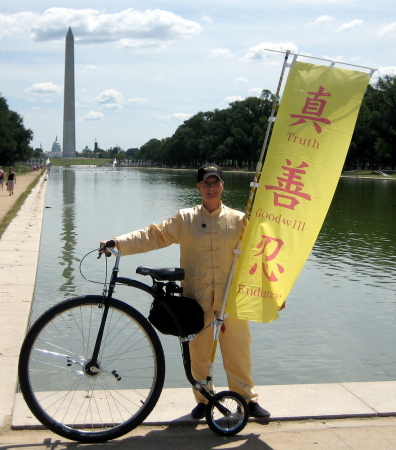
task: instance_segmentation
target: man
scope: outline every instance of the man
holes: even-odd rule
[[[142,230],[138,230],[115,238],[116,245],[123,255],[141,253],[165,247],[174,243],[180,245],[180,265],[185,271],[185,278],[182,283],[184,296],[196,298],[205,313],[205,326],[209,324],[220,311],[228,276],[242,227],[243,213],[227,207],[221,201],[224,185],[222,170],[217,164],[206,164],[198,169],[196,186],[202,197],[202,204],[191,208],[181,210],[175,215],[159,224],[153,224]],[[248,321],[227,317],[220,335],[220,346],[229,389],[242,395],[248,403],[250,416],[269,420],[270,413],[258,404],[251,373],[251,357],[250,353],[251,339]],[[190,342],[190,349],[193,377],[197,380],[203,380],[207,378],[211,357],[213,338],[213,327],[209,327]],[[192,417],[196,419],[204,418],[207,401],[200,392],[193,390],[198,405],[191,412]]]

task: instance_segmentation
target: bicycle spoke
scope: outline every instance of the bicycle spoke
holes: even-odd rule
[[[102,318],[104,309],[98,306],[98,297],[90,296],[67,301],[61,306],[52,308],[39,319],[29,332],[21,352],[20,363],[21,388],[28,404],[36,416],[49,428],[55,423],[58,427],[55,431],[67,437],[75,435],[77,440],[89,442],[98,442],[106,436],[119,436],[138,425],[151,411],[157,401],[162,388],[164,377],[164,362],[162,349],[156,334],[143,316],[131,307],[114,299],[108,313],[98,359],[90,369],[90,360]]]

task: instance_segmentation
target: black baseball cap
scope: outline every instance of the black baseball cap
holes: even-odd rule
[[[211,163],[202,166],[198,169],[197,176],[197,181],[200,182],[204,181],[204,180],[210,176],[216,176],[219,180],[223,182],[223,178],[222,169],[221,167],[215,164]]]

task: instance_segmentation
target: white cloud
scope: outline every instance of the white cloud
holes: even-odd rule
[[[136,97],[125,100],[122,93],[114,89],[107,89],[99,94],[99,95],[92,99],[85,98],[85,101],[89,103],[96,103],[100,104],[103,110],[111,110],[122,109],[124,104],[145,104],[150,103],[150,99]]]
[[[62,87],[54,84],[51,82],[42,82],[44,83],[40,83],[34,84],[27,89],[28,92],[30,92],[38,94],[51,94],[58,93],[62,91]]]
[[[186,120],[193,116],[191,115],[193,114],[183,113],[174,113],[171,118],[174,120],[181,121],[181,122]]]
[[[236,101],[240,101],[245,100],[245,98],[240,96],[227,96],[223,101],[224,104],[229,105],[231,103]]]
[[[97,70],[98,67],[94,65],[88,65],[83,68],[82,73],[85,73],[91,71]]]
[[[191,115],[193,114],[183,113],[172,113],[174,114],[166,115],[161,115],[153,114],[153,116],[157,118],[157,119],[171,121],[169,120],[174,120],[178,121],[183,122],[193,116]]]
[[[334,21],[335,20],[334,17],[327,15],[322,15],[314,20],[314,21],[307,24],[310,26],[315,26],[319,25],[320,26],[328,24]]]
[[[379,36],[388,36],[392,37],[396,36],[396,22],[395,22],[382,26],[379,32]]]
[[[107,104],[103,104],[102,109],[105,110],[112,110],[121,109],[124,107],[120,104],[114,103],[105,103]]]
[[[217,48],[213,50],[211,50],[210,55],[211,58],[225,59],[232,58],[234,57],[232,53],[226,48]]]
[[[131,98],[126,101],[129,103],[134,103],[141,104],[150,103],[150,100],[146,98]]]
[[[336,30],[337,32],[348,31],[362,25],[363,23],[363,21],[359,19],[357,19],[343,24]]]
[[[196,36],[202,31],[201,25],[196,22],[186,19],[169,11],[154,9],[142,11],[131,8],[117,13],[107,14],[95,9],[80,9],[58,8],[53,7],[48,9],[41,14],[30,12],[20,12],[12,14],[0,14],[0,38],[28,33],[34,41],[41,41],[64,40],[68,27],[71,26],[76,43],[88,44],[119,41],[122,46],[142,50],[142,45],[145,49],[158,46],[162,48],[165,42],[170,42],[174,40]],[[143,40],[147,42],[146,46],[136,43]]]
[[[236,80],[236,82],[239,82],[244,83],[248,81],[246,79],[242,77],[238,77]]]
[[[27,11],[14,14],[0,14],[0,39],[12,36],[17,35],[27,29],[29,30],[37,17],[36,13],[28,12]]]
[[[297,53],[298,49],[296,45],[290,42],[284,43],[278,43],[264,42],[260,44],[250,48],[241,60],[249,62],[252,61],[261,61],[266,62],[273,63],[277,64],[282,59],[282,55],[277,52],[286,52],[286,50],[290,50],[293,53]],[[268,50],[275,50],[276,52],[267,51]]]
[[[113,89],[108,89],[99,94],[98,96],[94,98],[94,102],[99,103],[104,105],[121,104],[124,102],[124,99],[123,94]]]
[[[128,39],[120,39],[119,43],[121,47],[126,48],[132,49],[141,54],[155,52],[164,50],[168,46],[168,42],[161,42],[157,40],[152,39],[148,40]]]
[[[379,67],[375,74],[376,77],[384,77],[385,75],[396,76],[396,66],[391,66],[387,67]]]
[[[219,49],[215,49],[210,52],[210,57],[213,58],[220,58],[224,59],[233,58],[233,56],[229,49],[223,49],[217,48]]]
[[[212,21],[212,19],[208,16],[204,16],[203,15],[202,20],[207,23],[211,23]]]
[[[85,115],[82,119],[83,120],[100,120],[104,118],[104,114],[100,112],[95,111],[91,111]]]
[[[261,88],[250,88],[248,92],[249,96],[260,97],[260,96],[262,93],[263,89]]]

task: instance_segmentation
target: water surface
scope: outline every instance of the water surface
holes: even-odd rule
[[[389,180],[367,180],[342,178],[316,244],[289,297],[280,319],[270,324],[251,323],[253,339],[254,378],[257,385],[396,380],[396,283],[395,279],[396,257],[396,182]],[[33,311],[33,318],[55,303],[72,296],[101,293],[102,285],[89,283],[82,278],[79,271],[80,259],[102,240],[158,222],[180,209],[201,202],[195,187],[195,172],[186,170],[78,168],[53,168],[48,181],[37,281]],[[123,258],[120,275],[128,277],[138,277],[142,281],[147,280],[135,274],[137,265],[178,266],[178,246],[172,246],[155,252]],[[224,203],[233,208],[245,210],[252,173],[226,173]],[[167,365],[166,387],[188,387],[183,370],[177,338],[161,336],[165,350]],[[119,287],[115,296],[131,304],[147,314],[150,303],[147,295],[125,287]],[[88,278],[101,283],[105,278],[105,258],[97,260],[94,252],[83,263],[83,273]],[[215,372],[218,385],[226,385],[219,357]]]

